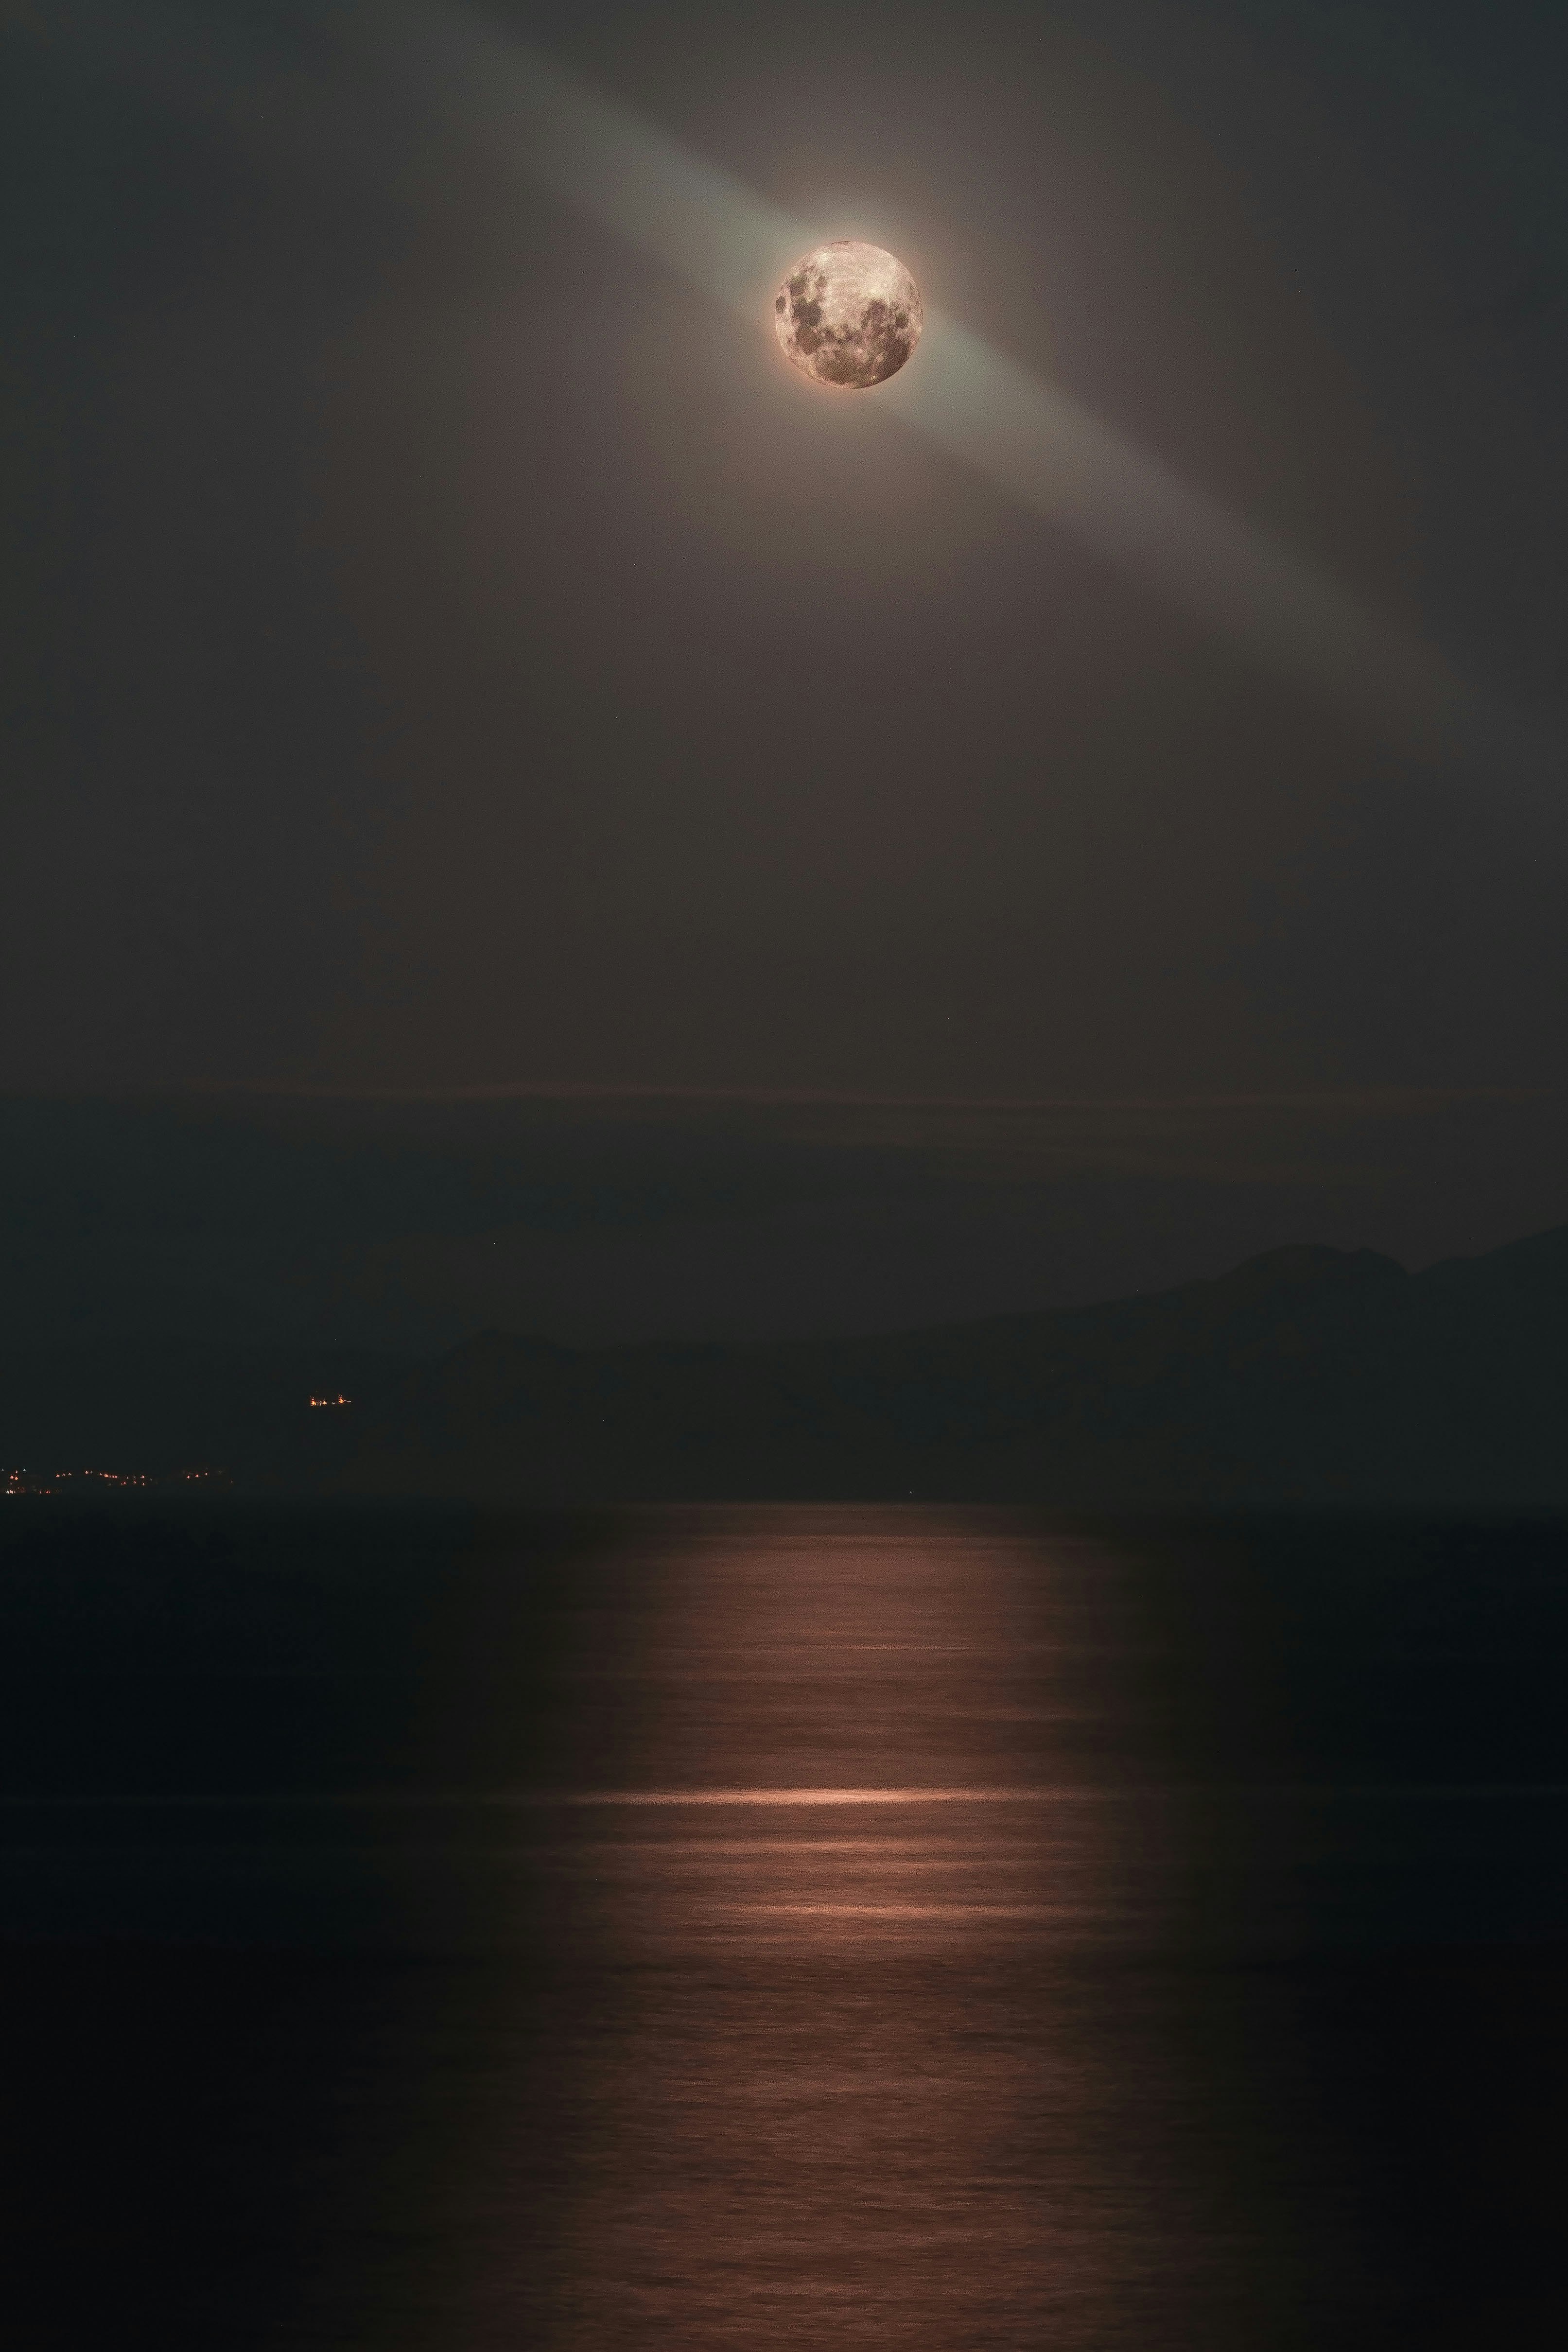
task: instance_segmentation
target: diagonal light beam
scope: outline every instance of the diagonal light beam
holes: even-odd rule
[[[1521,777],[1561,780],[1562,754],[1531,722],[1460,679],[1413,631],[1365,606],[1331,575],[1202,493],[1079,404],[948,318],[931,311],[917,359],[883,398],[898,421],[921,432],[1026,509],[1059,524],[1108,561],[1276,672],[1426,758],[1507,768]],[[392,39],[428,99],[446,112],[467,142],[482,137],[495,153],[749,321],[772,325],[767,302],[785,267],[817,234],[564,68],[474,16],[419,8],[374,15],[378,43]]]
[[[763,331],[771,331],[770,297],[786,265],[822,236],[496,24],[457,5],[434,8],[416,0],[357,0],[317,23],[326,42],[342,33],[355,61],[352,86],[333,91],[261,67],[232,24],[148,10],[141,27],[105,0],[59,0],[46,16],[0,0],[0,18],[96,52],[105,64],[181,105],[224,115],[237,135],[374,170],[375,84],[391,76],[405,128],[411,107],[505,173],[536,181]],[[889,416],[925,436],[1024,508],[1068,530],[1096,553],[1279,676],[1430,763],[1466,767],[1561,793],[1566,762],[1562,740],[1528,716],[1462,678],[1409,627],[1370,608],[1331,575],[1201,492],[1074,400],[949,319],[927,309],[925,333],[912,364],[876,395]]]

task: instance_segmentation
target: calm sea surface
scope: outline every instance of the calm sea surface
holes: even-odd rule
[[[500,1518],[457,1512],[229,1510],[127,1519],[62,1518],[36,1505],[0,1532],[0,2343],[36,2347],[386,2347],[401,2351],[1042,2347],[1246,2352],[1557,2340],[1568,2314],[1568,1536],[1561,1528],[1283,1522],[1220,1528],[1067,1527],[1017,1514],[834,1507]]]

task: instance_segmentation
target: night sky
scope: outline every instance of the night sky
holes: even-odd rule
[[[241,1336],[329,1312],[361,1337],[533,1322],[566,1337],[865,1325],[1042,1305],[1205,1273],[1274,1243],[1312,1238],[1423,1256],[1492,1245],[1567,1214],[1568,783],[1428,757],[1259,667],[904,427],[897,393],[826,394],[783,362],[765,302],[752,327],[536,184],[380,58],[376,8],[76,6],[5,7],[1,86],[7,688],[1,1073],[23,1325],[42,1334],[71,1274],[73,1329],[172,1317]],[[822,235],[884,243],[952,317],[1426,640],[1457,673],[1568,740],[1568,17],[1554,5],[1227,0],[713,6],[572,3],[487,14]]]

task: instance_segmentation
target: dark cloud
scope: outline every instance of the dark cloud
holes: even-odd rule
[[[1475,1249],[1557,1218],[1568,1169],[1568,1101],[1560,1092],[1504,1097],[1423,1092],[1204,1100],[1023,1103],[859,1099],[799,1094],[569,1090],[442,1097],[237,1096],[107,1102],[15,1099],[0,1108],[0,1222],[9,1240],[3,1273],[12,1343],[87,1342],[144,1331],[215,1340],[319,1337],[365,1344],[431,1346],[492,1324],[574,1340],[853,1331],[1086,1301],[1215,1271],[1282,1239],[1384,1247],[1410,1263]]]

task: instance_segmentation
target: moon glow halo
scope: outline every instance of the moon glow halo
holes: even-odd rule
[[[822,245],[803,256],[786,274],[774,299],[775,328],[781,346],[793,363],[816,382],[843,389],[869,389],[897,373],[910,357],[923,328],[923,310],[918,286],[903,265],[883,249],[858,240],[843,239]]]

